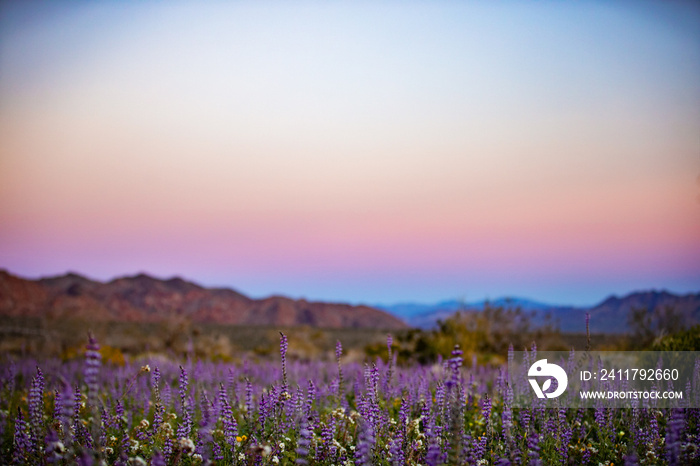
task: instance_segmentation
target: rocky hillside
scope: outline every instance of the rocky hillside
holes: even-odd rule
[[[184,316],[193,322],[241,325],[261,325],[290,326],[305,325],[329,328],[364,328],[400,329],[407,327],[403,321],[383,311],[366,306],[296,300],[280,296],[274,296],[263,299],[252,299],[236,291],[225,288],[205,288],[179,278],[161,280],[144,274],[116,279],[106,283],[91,280],[76,274],[33,280],[23,279],[0,269],[0,315],[19,317],[85,318],[104,321],[156,322]]]

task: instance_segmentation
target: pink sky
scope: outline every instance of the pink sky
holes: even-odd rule
[[[470,299],[514,295],[561,303],[592,304],[610,294],[655,287],[681,292],[700,290],[700,25],[698,8],[669,6],[663,21],[655,19],[662,6],[549,5],[526,8],[524,2],[491,7],[448,3],[398,5],[264,7],[244,2],[238,6],[108,2],[53,9],[44,13],[3,5],[0,53],[0,266],[21,276],[36,277],[73,271],[102,279],[144,271],[163,277],[178,275],[208,285],[230,286],[255,296],[275,293],[354,302],[429,301],[464,296]]]

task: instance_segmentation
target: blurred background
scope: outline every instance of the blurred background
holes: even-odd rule
[[[139,329],[135,322],[168,322],[178,352],[194,352],[205,334],[229,349],[211,353],[233,358],[238,351],[268,352],[262,336],[259,347],[246,347],[244,336],[195,326],[259,327],[276,339],[276,326],[305,327],[325,351],[333,351],[331,328],[363,335],[358,351],[382,340],[386,329],[437,329],[457,311],[473,310],[464,327],[492,338],[495,331],[483,325],[484,309],[531,312],[529,328],[583,335],[585,311],[608,306],[591,314],[595,331],[613,330],[655,341],[674,330],[688,330],[700,315],[700,6],[695,2],[390,2],[215,2],[68,2],[6,1],[0,3],[0,268],[5,269],[0,289],[5,351],[29,351],[33,337],[70,322],[89,319],[134,327],[112,344],[130,352],[126,335]],[[292,300],[237,308],[233,301],[208,301],[187,287],[99,289],[73,279],[52,287],[36,279],[65,276],[69,271],[100,284],[139,274],[164,280],[176,276],[204,287],[230,288],[255,302],[282,295]],[[361,321],[330,321],[328,315],[346,315],[333,306],[317,312],[307,302],[367,305]],[[164,339],[147,343],[137,337],[133,352],[165,349]],[[267,317],[262,321],[226,316],[233,309]],[[53,350],[67,354],[73,346],[68,337]],[[569,336],[551,340],[563,348],[578,341]],[[406,335],[413,351],[421,337]],[[493,343],[488,350],[498,354],[505,343]]]

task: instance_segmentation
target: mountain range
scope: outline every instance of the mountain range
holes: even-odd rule
[[[487,307],[519,308],[531,314],[531,323],[534,328],[551,321],[563,332],[585,332],[585,312],[591,313],[590,328],[593,333],[628,333],[628,316],[631,310],[672,307],[682,315],[686,326],[700,323],[700,293],[676,294],[663,290],[640,291],[620,297],[611,296],[592,307],[553,305],[527,299],[510,297],[466,303],[460,300],[447,300],[432,304],[408,303],[369,306],[307,301],[280,296],[254,299],[230,288],[207,288],[178,277],[163,280],[144,274],[117,278],[108,282],[95,281],[74,273],[34,280],[19,277],[0,269],[0,316],[28,317],[76,318],[106,321],[155,322],[174,318],[187,318],[193,322],[238,325],[308,326],[331,328],[369,328],[395,330],[411,327],[428,329],[458,311],[480,311]]]
[[[95,281],[74,273],[35,280],[23,279],[0,269],[0,316],[27,317],[76,318],[105,321],[159,322],[175,317],[186,318],[193,322],[238,325],[310,326],[328,328],[371,328],[396,330],[408,327],[402,320],[384,311],[367,306],[297,300],[281,296],[273,296],[262,299],[253,299],[229,288],[206,288],[178,277],[162,280],[143,274],[118,278],[107,282]]]
[[[486,300],[467,303],[459,300],[447,300],[432,304],[404,303],[389,305],[377,305],[376,307],[401,317],[412,327],[434,328],[439,320],[443,320],[459,311],[481,311],[487,306],[508,308],[512,309],[519,308],[531,314],[533,327],[538,327],[549,320],[563,332],[579,333],[585,331],[585,315],[587,311],[590,315],[590,329],[592,333],[609,333],[618,334],[628,332],[628,316],[633,309],[645,309],[649,311],[671,307],[684,318],[684,324],[688,327],[700,323],[700,293],[676,294],[663,290],[652,290],[631,293],[621,297],[612,295],[592,307],[580,307],[561,305],[553,305],[522,298],[502,298],[491,301]]]

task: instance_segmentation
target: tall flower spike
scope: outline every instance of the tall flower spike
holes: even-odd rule
[[[21,409],[18,407],[18,412],[15,424],[14,440],[13,463],[16,464],[27,464],[31,450],[31,442],[26,428],[26,424],[23,417]]]
[[[160,384],[161,374],[159,369],[156,365],[152,378],[152,385],[155,398],[154,417],[152,427],[152,432],[151,441],[157,433],[164,420],[165,408],[160,392]]]
[[[236,437],[238,434],[238,429],[237,422],[234,416],[223,384],[221,384],[219,394],[219,402],[221,406],[221,415],[224,428],[224,434],[226,442],[231,449],[235,445]]]
[[[84,371],[85,381],[88,388],[88,404],[95,404],[98,390],[98,383],[99,369],[101,365],[101,354],[99,353],[100,347],[92,333],[88,333],[88,342],[86,346],[85,357],[85,366]]]
[[[308,459],[307,459],[309,455],[312,436],[312,432],[311,431],[306,420],[302,418],[296,452],[297,455],[296,464],[304,465],[309,464]]]
[[[340,340],[337,340],[336,345],[335,352],[338,369],[338,394],[339,400],[342,396],[343,392],[343,377],[341,363],[341,358],[343,350]]]
[[[447,383],[447,387],[451,388],[459,383],[460,375],[460,368],[463,363],[462,352],[458,344],[456,344],[451,354],[453,356],[448,361],[448,365],[451,371],[451,376]]]
[[[282,394],[287,393],[288,386],[287,383],[286,358],[288,347],[288,340],[286,336],[280,331],[280,349],[282,369],[283,382],[282,387]]]
[[[79,434],[79,426],[81,425],[80,420],[80,413],[82,398],[80,387],[76,384],[73,396],[74,408],[73,413],[73,420],[74,438]]]
[[[343,348],[342,350],[342,345],[339,339],[338,341],[337,339],[335,351],[336,359],[338,362],[339,364],[341,359]]]
[[[61,390],[55,390],[54,395],[53,426],[59,436],[63,437],[63,398]]]
[[[40,446],[40,439],[44,438],[43,429],[43,406],[44,384],[44,378],[41,369],[37,367],[37,375],[33,378],[29,394],[29,409],[32,451],[37,451]]]
[[[385,391],[388,391],[388,387],[391,382],[393,374],[393,357],[392,350],[393,338],[391,334],[387,334],[388,361],[388,366],[389,364],[387,375],[386,386],[384,387]]]
[[[191,412],[192,408],[188,402],[187,398],[188,382],[188,375],[186,370],[180,365],[180,372],[181,370],[180,379],[179,391],[181,402],[181,406],[183,419],[177,431],[178,438],[188,438],[192,428],[192,414]]]
[[[370,465],[374,463],[373,458],[373,451],[376,441],[372,426],[367,422],[361,422],[358,427],[359,431],[357,445],[355,452],[355,464],[364,466],[365,465]]]

